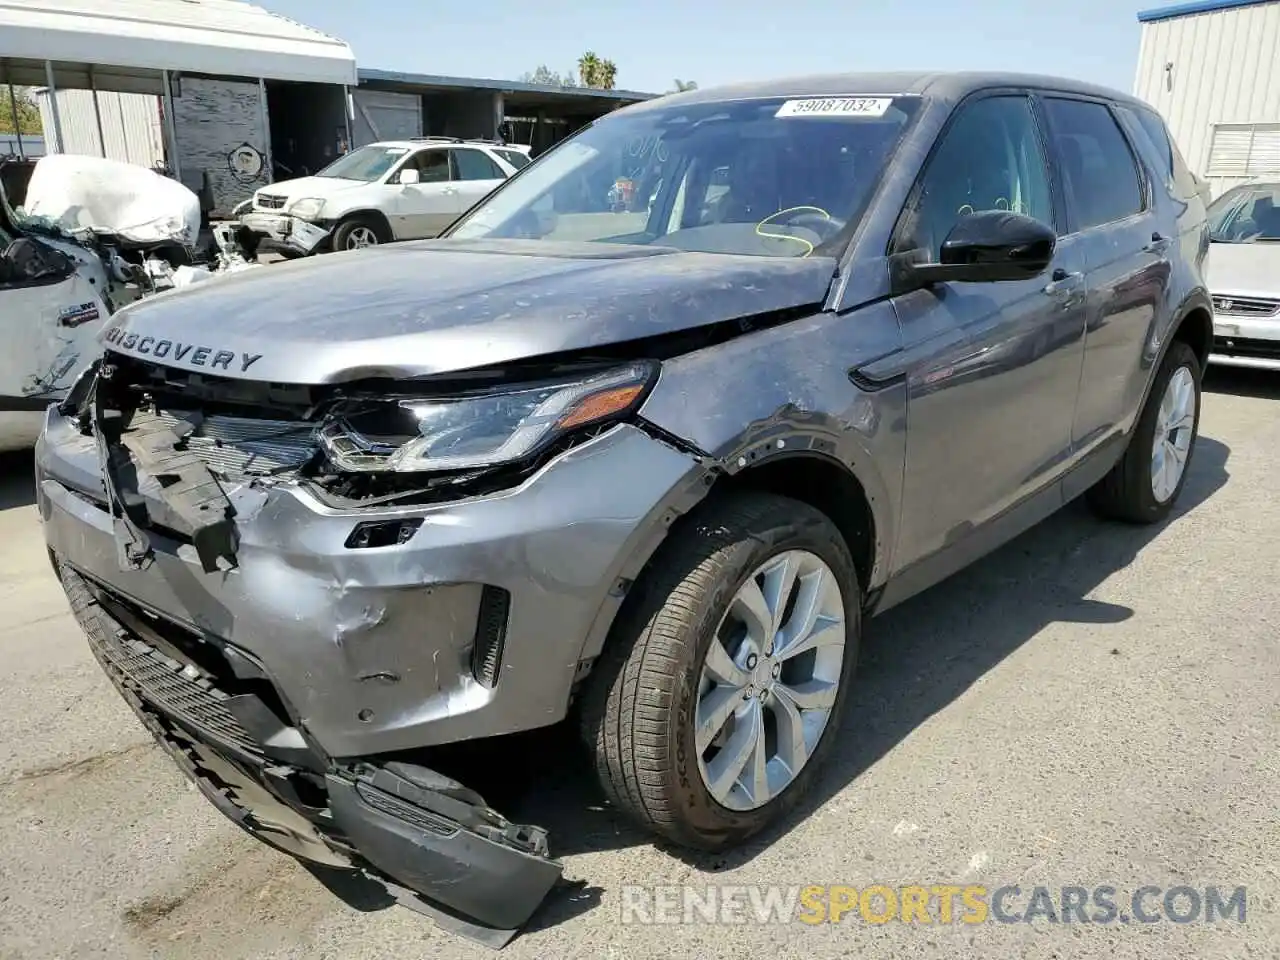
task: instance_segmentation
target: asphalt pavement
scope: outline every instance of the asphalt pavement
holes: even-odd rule
[[[1075,505],[960,575],[869,624],[854,698],[833,762],[798,817],[743,850],[721,857],[680,855],[656,846],[607,810],[567,729],[482,750],[494,803],[515,817],[547,825],[569,880],[503,958],[992,957],[1280,958],[1280,758],[1280,375],[1212,371],[1191,476],[1174,518],[1154,530],[1100,523]],[[342,875],[321,875],[248,838],[212,808],[153,744],[94,663],[49,568],[33,503],[29,456],[0,461],[0,958],[452,958],[492,956]],[[687,919],[650,885],[684,885],[696,897],[751,898],[813,884],[864,890],[873,885],[1020,887],[1001,913],[1016,920],[1041,885],[1058,901],[1057,921],[961,923],[874,923],[857,907],[839,924],[735,922],[643,922]],[[1124,910],[1132,890],[1246,890],[1247,916],[1141,922]],[[1125,920],[1085,923],[1065,921],[1061,889],[1115,887]],[[1163,916],[1165,900],[1155,891],[1147,906]]]

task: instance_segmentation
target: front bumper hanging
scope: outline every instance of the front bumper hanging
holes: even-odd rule
[[[199,650],[200,641],[92,581],[55,556],[55,563],[74,612],[105,672],[153,736],[216,808],[253,836],[300,859],[359,871],[382,884],[399,903],[433,918],[442,927],[493,948],[503,947],[531,917],[561,876],[563,865],[550,858],[546,833],[540,828],[513,824],[488,807],[480,796],[450,778],[415,764],[369,760],[338,763],[319,754],[299,728],[292,726],[271,694],[259,695],[267,678],[251,656],[229,648]]]

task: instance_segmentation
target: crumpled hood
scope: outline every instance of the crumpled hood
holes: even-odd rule
[[[1212,243],[1207,262],[1206,277],[1211,294],[1280,299],[1280,243],[1272,242],[1250,243]]]
[[[668,248],[592,243],[433,240],[322,256],[240,273],[211,284],[165,293],[118,312],[99,338],[113,350],[177,367],[248,379],[307,384],[335,383],[365,378],[425,376],[627,341],[782,309],[821,303],[826,297],[837,263],[829,257],[785,258],[683,252]]]
[[[142,166],[102,158],[53,153],[38,160],[26,190],[25,211],[30,216],[71,233],[82,231],[111,234],[140,245],[176,243],[189,248],[197,242],[201,218],[198,196],[184,185]]]

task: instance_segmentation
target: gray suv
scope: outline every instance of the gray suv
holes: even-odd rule
[[[290,263],[159,296],[117,314],[103,333],[104,358],[48,416],[36,455],[39,500],[51,557],[96,657],[144,723],[218,808],[259,838],[304,858],[359,869],[457,930],[500,944],[526,921],[561,873],[544,829],[508,822],[450,770],[445,747],[575,719],[611,802],[664,839],[696,849],[725,849],[787,814],[845,736],[841,728],[864,621],[945,577],[1083,494],[1108,518],[1157,523],[1177,501],[1194,447],[1213,315],[1201,272],[1207,249],[1204,202],[1156,113],[1131,97],[1074,82],[1015,75],[851,74],[688,92],[615,112],[551,150],[461,217],[443,238]]]

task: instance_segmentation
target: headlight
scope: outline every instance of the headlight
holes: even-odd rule
[[[496,391],[449,397],[351,401],[334,412],[320,429],[320,440],[331,461],[341,470],[355,472],[425,472],[485,468],[524,459],[570,431],[616,418],[636,408],[657,372],[653,364],[638,363],[583,378],[511,387]]]
[[[305,198],[294,201],[286,208],[289,215],[305,220],[319,219],[325,202],[323,198]]]

